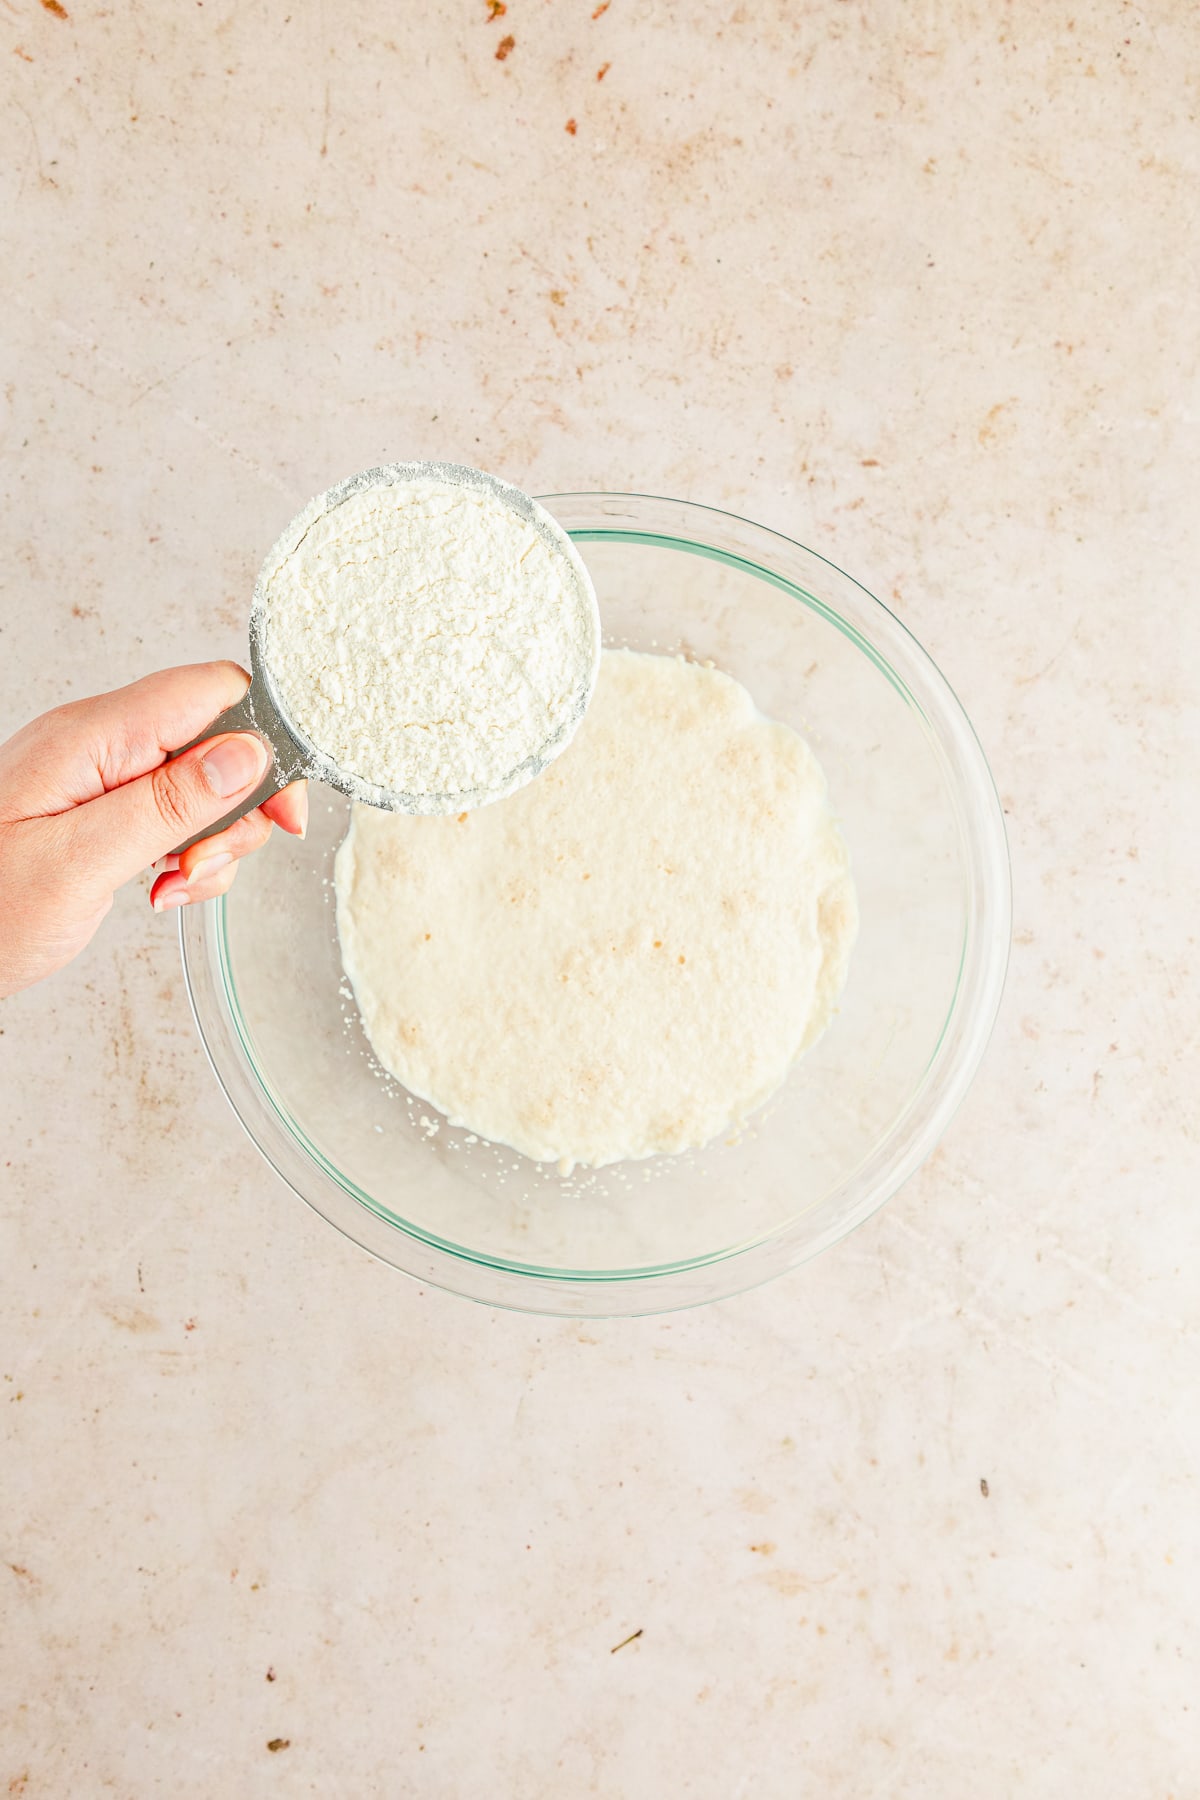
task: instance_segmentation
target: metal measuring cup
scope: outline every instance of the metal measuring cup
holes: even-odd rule
[[[225,829],[293,781],[312,778],[381,809],[419,814],[447,813],[477,806],[509,793],[541,772],[569,743],[589,703],[598,671],[600,637],[599,614],[589,574],[564,531],[536,501],[515,486],[470,466],[431,461],[413,461],[361,470],[313,499],[289,524],[265,560],[255,586],[249,622],[250,684],[242,698],[218,717],[200,735],[171,753],[173,757],[218,734],[252,731],[270,747],[271,761],[260,785],[229,814],[176,847],[176,854]],[[564,553],[590,606],[593,643],[588,676],[581,686],[568,720],[516,768],[507,782],[491,794],[416,795],[371,784],[355,772],[343,770],[310,741],[290,717],[270,678],[268,635],[268,579],[282,557],[292,554],[317,520],[363,489],[417,482],[436,481],[492,494],[533,528],[557,553]]]

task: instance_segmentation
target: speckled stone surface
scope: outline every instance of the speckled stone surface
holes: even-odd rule
[[[640,487],[732,507],[811,543],[888,599],[942,664],[982,733],[1009,816],[1017,900],[1011,983],[985,1070],[940,1150],[894,1202],[847,1243],[777,1285],[689,1316],[583,1326],[490,1313],[378,1267],[295,1202],[243,1138],[210,1076],[185,1008],[174,929],[131,890],[80,963],[0,1013],[0,1795],[606,1796],[605,1800],[1194,1795],[1198,1776],[1197,1343],[1196,819],[1197,15],[1190,5],[1034,4],[529,0],[428,0],[421,6],[2,0],[0,730],[55,702],[173,662],[238,653],[257,562],[299,504],[352,469],[407,456],[475,461],[535,491]]]

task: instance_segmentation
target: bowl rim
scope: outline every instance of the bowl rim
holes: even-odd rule
[[[624,541],[677,549],[742,568],[809,607],[842,632],[889,680],[916,715],[942,769],[958,829],[968,893],[958,979],[938,1040],[908,1104],[869,1153],[814,1205],[750,1241],[673,1263],[609,1271],[542,1268],[452,1244],[380,1207],[313,1147],[254,1060],[230,1002],[224,898],[180,911],[179,929],[186,987],[194,1019],[210,1065],[236,1116],[263,1156],[300,1198],[362,1248],[416,1279],[498,1307],[568,1316],[625,1316],[678,1309],[742,1292],[821,1253],[870,1217],[906,1182],[939,1142],[974,1079],[990,1038],[1002,997],[1011,939],[1011,868],[1002,807],[982,745],[957,695],[928,652],[885,604],[832,560],[782,533],[719,508],[652,495],[572,492],[538,497],[575,542]],[[871,621],[871,636],[799,580],[804,564],[819,565]]]

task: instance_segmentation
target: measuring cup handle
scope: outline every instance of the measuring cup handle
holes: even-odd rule
[[[175,848],[174,854],[180,854],[194,844],[227,828],[294,779],[281,765],[276,749],[261,717],[262,703],[253,683],[238,702],[224,711],[198,736],[168,754],[171,760],[197,744],[222,734],[232,732],[251,732],[265,743],[272,756],[266,774],[257,788],[234,809],[215,823],[194,834]]]

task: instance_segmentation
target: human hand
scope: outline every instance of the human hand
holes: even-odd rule
[[[259,785],[269,765],[270,751],[253,733],[227,734],[202,742],[171,762],[167,751],[192,739],[245,692],[249,676],[231,661],[164,670],[111,693],[66,704],[33,720],[0,747],[0,997],[16,992],[63,966],[85,946],[112,905],[114,890],[153,863],[158,872],[149,898],[159,912],[226,892],[237,871],[238,859],[264,844],[274,824],[303,837],[307,822],[307,785],[293,782],[218,835],[201,840],[177,857],[171,847],[220,819]]]

